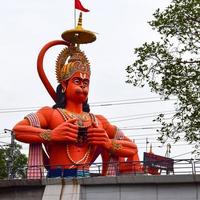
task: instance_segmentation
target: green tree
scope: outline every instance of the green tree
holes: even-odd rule
[[[175,142],[181,139],[183,139],[189,143],[199,143],[200,139],[200,56],[200,0],[173,0],[169,6],[163,11],[157,9],[153,15],[155,20],[150,21],[149,24],[153,29],[158,31],[161,37],[159,41],[153,41],[149,43],[145,43],[140,47],[135,49],[135,53],[136,57],[132,65],[127,67],[127,83],[142,87],[145,85],[149,86],[152,92],[159,94],[162,99],[167,100],[173,97],[177,98],[175,105],[175,113],[170,121],[166,119],[164,114],[160,113],[154,121],[159,121],[161,124],[161,129],[157,130],[160,134],[159,140],[163,142],[168,138],[172,138]]]
[[[25,178],[26,174],[27,158],[27,156],[26,155],[21,153],[22,146],[16,143],[15,142],[13,148],[11,145],[0,147],[0,179],[4,179],[8,177],[9,169],[10,166],[10,172],[12,177],[15,178]]]
[[[0,149],[0,179],[7,177],[7,170],[6,163],[7,165],[6,161],[5,156],[6,158],[5,153],[5,148],[4,150],[1,146]]]

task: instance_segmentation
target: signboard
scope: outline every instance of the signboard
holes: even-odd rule
[[[174,167],[173,168],[174,164],[174,160],[170,158],[165,157],[156,155],[151,153],[148,153],[144,152],[144,166],[155,168],[168,171],[173,171]]]

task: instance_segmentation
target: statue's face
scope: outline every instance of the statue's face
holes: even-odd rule
[[[66,96],[68,100],[74,101],[78,103],[83,103],[87,100],[89,89],[89,81],[90,79],[88,73],[76,72],[68,81],[66,89]]]

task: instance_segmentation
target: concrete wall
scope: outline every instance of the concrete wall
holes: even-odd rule
[[[114,186],[110,185],[101,187],[95,186],[83,187],[81,193],[81,200],[195,200],[199,199],[198,194],[196,188],[189,184],[180,185],[176,185],[174,184],[170,186],[168,185],[151,185],[153,186],[145,185],[126,185]]]
[[[200,200],[200,181],[199,176],[186,175],[182,176],[181,175],[177,176],[133,176],[115,177],[111,177],[106,180],[102,178],[90,180],[82,180],[80,200],[91,200],[93,199],[98,200],[106,199],[104,200]]]
[[[111,177],[96,177],[80,179],[76,180],[58,179],[51,179],[39,181],[24,181],[20,180],[8,181],[0,181],[0,199],[7,200],[23,200],[28,199],[41,200],[44,192],[45,187],[65,188],[69,188],[74,185],[80,185],[80,192],[79,199],[82,200],[200,200],[200,175],[184,175],[146,176],[142,175],[138,176],[132,175],[127,176]],[[70,192],[73,193],[72,190],[68,190],[68,195],[55,194],[59,200],[63,199],[68,200],[70,196]]]
[[[14,180],[10,181],[6,180],[1,180],[0,183],[0,200],[38,200],[42,199],[43,194],[45,186],[46,185],[42,185],[42,182],[38,180],[33,180],[29,181],[25,180]]]

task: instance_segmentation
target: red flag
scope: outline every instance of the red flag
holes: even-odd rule
[[[75,0],[75,9],[78,9],[84,12],[89,12],[89,10],[83,7],[83,6],[80,1],[81,0]]]

